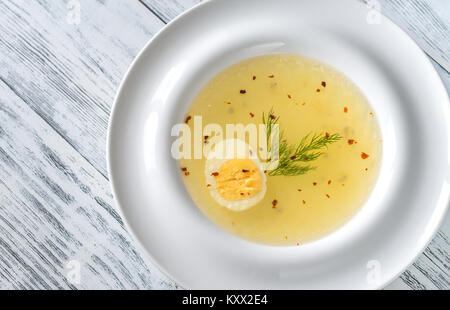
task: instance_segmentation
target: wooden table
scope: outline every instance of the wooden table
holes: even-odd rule
[[[105,158],[106,132],[111,107],[119,84],[132,60],[149,39],[170,20],[200,0],[0,0],[0,289],[171,289],[179,287],[149,262],[127,233],[122,220],[115,209],[108,181]],[[450,40],[449,36],[450,4],[449,0],[379,0],[381,11],[392,19],[410,34],[426,52],[449,90]],[[439,232],[425,251],[389,288],[414,289],[450,289],[450,217],[448,215]]]

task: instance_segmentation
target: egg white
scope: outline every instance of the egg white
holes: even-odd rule
[[[216,153],[212,151],[208,153],[205,165],[205,171],[206,183],[210,185],[209,189],[212,197],[222,206],[234,211],[243,211],[248,209],[255,205],[264,198],[266,191],[266,177],[260,161],[256,154],[247,143],[238,139],[228,139],[216,143],[215,147]],[[222,197],[217,190],[215,177],[211,174],[218,171],[225,162],[232,159],[250,159],[257,165],[262,177],[262,186],[260,192],[253,196],[242,200],[227,200]]]

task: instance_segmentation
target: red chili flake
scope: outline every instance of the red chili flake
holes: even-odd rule
[[[269,116],[272,120],[276,119],[276,116],[272,114]]]
[[[230,105],[232,103],[230,102],[226,102],[226,104]]]
[[[328,180],[328,185],[332,184],[331,183],[331,180]]]
[[[278,202],[276,199],[272,201],[272,208],[276,208],[276,206],[278,203]]]
[[[191,116],[187,116],[185,120],[185,123],[188,124],[188,122],[193,118]]]
[[[213,172],[211,175],[215,177],[216,177],[220,174],[217,172]]]
[[[249,115],[253,118],[255,115],[254,114],[250,112]]]
[[[324,81],[322,81],[321,85],[324,87],[326,87],[326,82]]]
[[[326,139],[327,138],[331,137],[330,136],[330,135],[327,131],[325,134]]]
[[[317,182],[313,182],[313,185],[316,186],[317,184]]]
[[[207,184],[207,187],[211,187],[211,184]]]
[[[186,167],[182,167],[181,170],[181,171],[186,172],[187,170],[187,168]]]
[[[272,75],[269,75],[268,78],[274,78],[274,77],[273,73]]]
[[[189,172],[185,172],[185,176],[189,176],[191,174]]]
[[[301,203],[306,204],[306,201],[304,200],[301,201],[303,202]]]
[[[344,107],[344,113],[347,113],[348,112],[348,108],[346,107]]]
[[[369,156],[367,153],[361,152],[361,158],[363,159],[367,159]]]
[[[240,90],[240,94],[246,94],[247,91],[245,90]]]
[[[325,195],[327,196],[325,197],[330,198],[330,195],[328,194]]]
[[[316,92],[320,92],[320,89],[316,89]]]
[[[252,79],[255,80],[256,80],[256,76],[253,76]]]
[[[287,95],[287,96],[290,100],[292,98],[290,94]]]
[[[355,143],[355,140],[353,139],[348,139],[348,144],[351,145]]]
[[[291,160],[295,160],[296,158],[296,156],[291,156],[290,158]]]

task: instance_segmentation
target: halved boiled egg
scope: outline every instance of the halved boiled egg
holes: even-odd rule
[[[253,206],[263,199],[266,191],[266,178],[260,161],[250,146],[241,140],[235,139],[228,139],[216,143],[213,150],[208,153],[205,166],[205,173],[207,185],[210,191],[211,196],[221,205],[235,211],[243,211]]]

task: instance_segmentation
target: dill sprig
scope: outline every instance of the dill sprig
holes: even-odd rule
[[[311,162],[317,159],[323,154],[323,150],[328,148],[328,145],[339,141],[342,137],[338,134],[330,134],[326,133],[314,134],[309,134],[303,137],[300,142],[296,145],[289,144],[285,138],[284,140],[284,133],[281,132],[278,139],[273,139],[273,128],[279,129],[274,125],[278,125],[279,117],[275,117],[273,107],[266,116],[263,112],[263,123],[266,129],[267,147],[267,152],[270,155],[268,161],[274,163],[278,160],[278,166],[274,169],[268,172],[268,176],[280,176],[278,175],[291,176],[301,175],[317,168],[309,164],[299,164]]]

